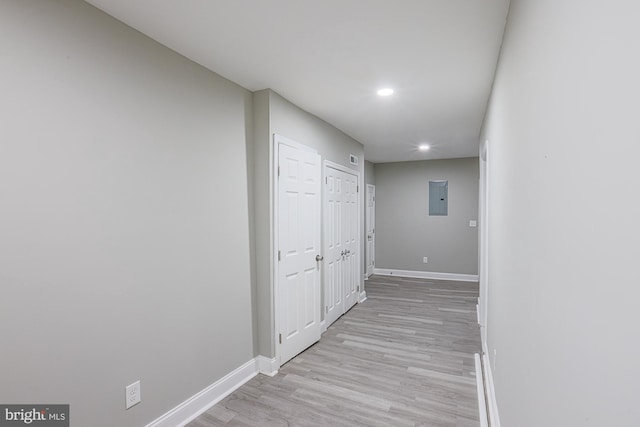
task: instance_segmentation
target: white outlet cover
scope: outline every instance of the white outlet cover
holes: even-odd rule
[[[428,263],[428,257],[423,257],[423,263],[426,263],[424,264]]]
[[[127,386],[125,391],[126,393],[125,397],[126,401],[126,410],[137,404],[141,402],[140,381],[139,380],[134,383]]]
[[[476,226],[477,228],[477,221],[475,220],[470,220],[469,223],[469,227],[475,228]]]

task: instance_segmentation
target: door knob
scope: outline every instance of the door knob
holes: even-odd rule
[[[324,257],[320,255],[316,255],[316,261],[318,262],[323,261]]]

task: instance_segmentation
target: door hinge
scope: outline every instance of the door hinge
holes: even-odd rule
[[[278,166],[277,172],[277,176],[280,177],[280,166]]]
[[[278,261],[281,261],[281,252],[282,251],[278,250]]]
[[[282,334],[279,334],[279,344],[282,344]]]

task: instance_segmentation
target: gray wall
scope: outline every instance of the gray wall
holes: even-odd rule
[[[486,123],[485,136],[489,141],[489,295],[488,350],[495,367],[494,376],[502,425],[523,427],[604,426],[631,427],[640,425],[640,354],[638,308],[640,289],[634,267],[638,262],[640,203],[638,199],[640,140],[638,100],[640,96],[640,25],[640,3],[628,1],[590,1],[512,0],[502,53]]]
[[[271,243],[271,234],[270,169],[270,154],[269,141],[270,127],[269,100],[271,91],[263,90],[253,93],[254,138],[251,148],[253,163],[253,179],[250,191],[254,197],[254,208],[250,213],[254,228],[251,240],[253,244],[255,259],[254,291],[256,306],[256,340],[258,345],[255,352],[264,356],[273,357],[274,353],[273,346],[274,327],[273,308],[273,294],[271,280],[272,273],[271,268],[272,256]]]
[[[476,220],[478,213],[478,181],[479,177],[478,158],[457,159],[375,164],[376,196],[376,268],[461,274],[478,274],[478,229],[469,227],[469,220]],[[449,216],[428,216],[428,184],[430,180],[449,180]],[[428,264],[423,263],[424,256],[428,257]]]
[[[364,228],[364,203],[362,187],[364,172],[364,152],[362,144],[325,122],[301,109],[271,90],[265,90],[256,93],[253,98],[258,102],[253,106],[257,120],[254,134],[255,174],[255,193],[256,253],[259,261],[257,265],[259,354],[269,357],[275,356],[275,326],[273,316],[273,288],[271,268],[272,253],[271,234],[271,208],[269,204],[270,184],[269,178],[271,173],[270,156],[274,133],[308,146],[317,150],[323,161],[328,160],[354,170],[360,174],[361,199],[360,208],[361,228]],[[356,154],[361,159],[358,167],[349,164],[349,154]],[[361,270],[360,277],[364,274]]]
[[[364,168],[364,177],[365,185],[375,185],[375,164],[372,163],[368,161],[365,161]]]
[[[0,99],[0,271],[1,403],[69,403],[74,426],[142,426],[252,358],[253,352],[246,144],[251,135],[251,93],[183,58],[81,1],[0,1],[0,38],[2,95]],[[142,403],[128,411],[124,409],[124,387],[138,379],[142,381]]]

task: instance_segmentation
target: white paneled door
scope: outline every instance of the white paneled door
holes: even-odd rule
[[[320,214],[321,210],[321,174],[320,157],[317,153],[283,143],[278,143],[278,171],[277,232],[278,236],[277,295],[278,336],[280,363],[283,364],[320,339],[321,303],[320,264],[321,234]]]
[[[368,277],[373,274],[375,266],[375,186],[369,184],[367,185],[366,200],[366,247],[365,251],[366,261],[366,276]]]
[[[324,273],[325,295],[325,321],[327,327],[353,306],[357,302],[359,278],[358,249],[358,177],[354,175],[326,165],[324,169],[325,180],[324,185]]]

